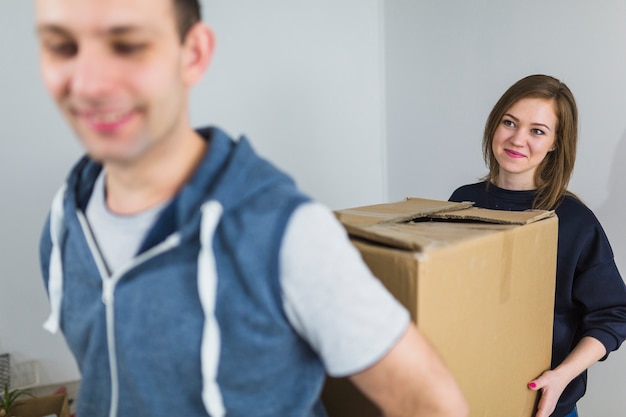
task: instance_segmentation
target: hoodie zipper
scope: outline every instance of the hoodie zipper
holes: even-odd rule
[[[119,382],[115,338],[114,294],[116,285],[128,271],[153,258],[179,245],[181,240],[179,233],[174,233],[169,236],[162,242],[136,257],[110,276],[107,267],[95,241],[85,216],[83,212],[77,212],[78,218],[89,248],[95,260],[102,282],[102,301],[105,306],[106,316],[106,323],[107,343],[110,367],[111,381],[111,400],[109,417],[117,417],[117,413],[119,402]]]

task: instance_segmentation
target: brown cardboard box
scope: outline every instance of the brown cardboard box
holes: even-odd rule
[[[553,212],[539,211],[515,212],[488,210],[471,207],[472,203],[459,203],[411,198],[405,201],[336,211],[336,215],[347,230],[371,270],[408,309],[413,320],[439,352],[457,379],[469,403],[471,417],[531,417],[536,404],[537,394],[527,388],[527,383],[550,367],[555,280],[558,219]],[[331,417],[377,416],[380,412],[345,380],[328,379],[322,398]]]
[[[26,398],[19,401],[19,404],[12,408],[9,417],[41,417],[53,414],[59,417],[70,417],[67,397],[64,393],[60,395],[53,395],[41,397]]]

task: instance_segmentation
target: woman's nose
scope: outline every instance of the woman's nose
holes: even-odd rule
[[[517,129],[513,134],[510,139],[510,142],[515,146],[524,146],[524,145],[526,141],[526,136],[524,132],[520,129]]]

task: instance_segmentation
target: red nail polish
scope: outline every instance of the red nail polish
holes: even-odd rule
[[[528,384],[529,388],[533,389],[536,388],[536,383],[532,382]]]

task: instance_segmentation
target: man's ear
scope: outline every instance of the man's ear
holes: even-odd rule
[[[199,81],[209,64],[213,54],[215,44],[215,40],[213,32],[208,26],[201,22],[198,22],[191,27],[187,33],[184,40],[183,47],[182,63],[183,79],[184,83],[189,86],[194,84]]]

